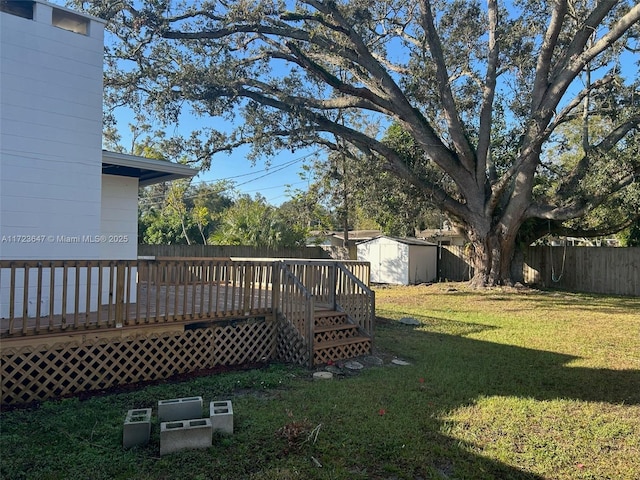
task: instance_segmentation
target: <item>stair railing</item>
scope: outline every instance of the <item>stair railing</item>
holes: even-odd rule
[[[309,363],[313,365],[314,326],[315,296],[310,292],[296,275],[290,269],[284,262],[280,262],[281,277],[280,281],[277,307],[283,319],[296,329],[299,335],[303,338],[307,351]]]
[[[375,293],[362,281],[340,262],[336,262],[335,294],[336,300],[336,308],[342,311],[348,315],[360,329],[364,333],[368,335],[373,339],[375,314]]]

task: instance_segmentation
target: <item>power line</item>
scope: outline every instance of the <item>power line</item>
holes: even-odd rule
[[[259,192],[267,190],[271,190],[281,188],[288,186],[292,186],[309,183],[306,181],[299,181],[301,182],[290,183],[274,186],[262,188],[251,190],[246,190],[243,192],[248,193]]]
[[[261,176],[243,183],[234,186],[243,185],[252,181],[260,179],[289,167],[319,153],[319,149],[305,155],[285,162],[280,164],[271,166],[268,170],[265,168],[266,173]],[[228,177],[208,181],[204,180],[194,183],[194,185],[232,180],[232,179],[237,178],[253,175],[259,174],[262,172],[258,171],[256,172],[251,172]],[[276,170],[271,170],[273,168]]]
[[[248,184],[279,172],[296,164],[308,158],[317,154],[320,150],[317,150],[302,156],[279,164],[271,168],[263,174],[257,177],[238,184],[233,184],[231,188],[235,189],[236,188]],[[198,182],[192,183],[192,186],[211,184],[222,182],[236,178],[258,174],[259,172],[250,172],[244,174],[213,180],[203,180]],[[164,199],[165,195],[161,193],[158,194],[144,197],[145,200],[150,201],[156,201]],[[269,189],[281,188],[291,184],[287,183],[282,185],[260,189],[251,190],[248,192],[259,191]],[[189,195],[182,198],[184,199],[191,199],[196,197],[198,195]],[[295,183],[296,185],[298,184],[305,183],[304,181]],[[229,190],[227,187],[223,192]]]

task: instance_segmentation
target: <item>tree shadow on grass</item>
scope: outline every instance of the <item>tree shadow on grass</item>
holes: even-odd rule
[[[385,337],[394,354],[424,369],[429,374],[429,394],[442,414],[476,402],[479,398],[495,396],[527,398],[543,401],[563,399],[624,405],[640,405],[640,370],[620,370],[573,367],[569,363],[579,358],[571,355],[525,348],[467,338],[462,335],[483,330],[481,325],[460,326],[455,335],[421,330],[379,317],[377,324],[378,338]],[[449,456],[453,451],[453,457],[433,466],[442,478],[527,479],[539,479],[543,478],[529,472],[472,453],[474,446],[436,432],[436,441],[448,446]],[[476,473],[468,469],[479,469]]]

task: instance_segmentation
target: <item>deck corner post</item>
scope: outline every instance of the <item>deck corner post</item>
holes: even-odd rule
[[[315,317],[314,319],[315,309],[315,297],[311,295],[307,304],[306,312],[305,317],[305,322],[309,360],[309,367],[313,369],[314,363],[314,325]]]

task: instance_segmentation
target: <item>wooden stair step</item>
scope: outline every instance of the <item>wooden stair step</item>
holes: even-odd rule
[[[322,325],[314,327],[314,333],[320,333],[332,331],[344,330],[353,329],[358,329],[357,325],[353,324],[347,324],[329,325]]]
[[[335,311],[316,311],[314,315],[314,325],[318,327],[330,325],[335,326],[349,323],[348,322],[348,316],[346,313]]]
[[[347,316],[347,314],[346,313],[334,310],[317,310],[313,313],[315,318],[331,316]]]
[[[372,340],[367,337],[358,336],[356,337],[351,337],[343,339],[330,341],[331,342],[318,343],[314,343],[314,350],[320,350],[330,348],[343,346],[352,344],[369,342]]]

